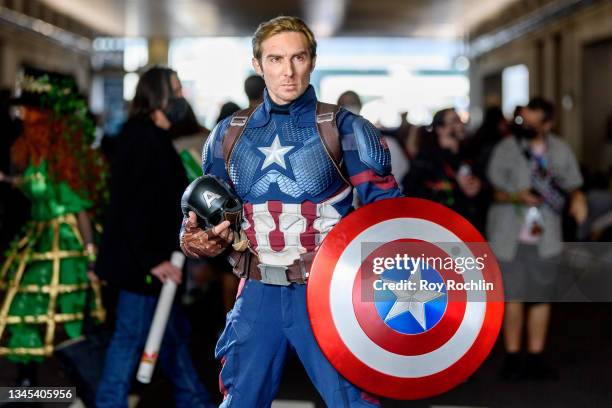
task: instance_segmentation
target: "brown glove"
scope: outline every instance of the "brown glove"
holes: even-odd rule
[[[185,221],[183,231],[180,238],[180,245],[183,252],[190,258],[213,257],[218,255],[222,252],[230,245],[233,240],[233,234],[231,230],[229,221],[224,221],[210,229],[204,230],[198,227],[196,214],[190,210],[189,216]]]

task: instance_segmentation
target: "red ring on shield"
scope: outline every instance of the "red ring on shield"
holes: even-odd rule
[[[307,305],[313,331],[320,347],[332,365],[347,379],[360,388],[377,395],[398,399],[419,399],[441,394],[462,383],[481,365],[493,347],[501,327],[504,307],[501,277],[495,257],[478,231],[465,219],[450,209],[427,200],[411,198],[399,198],[383,200],[365,206],[346,217],[332,229],[323,242],[313,262],[307,289]],[[469,247],[475,257],[486,256],[485,268],[481,271],[485,281],[494,283],[494,293],[486,291],[486,305],[482,323],[474,340],[463,355],[447,367],[429,375],[405,377],[394,376],[372,367],[358,358],[344,342],[335,323],[331,308],[331,291],[332,277],[338,262],[346,247],[361,233],[379,223],[402,218],[420,219],[434,223],[450,231],[465,243],[484,243],[476,247]],[[410,337],[406,336],[404,341],[411,342]],[[415,350],[424,345],[414,346]],[[412,346],[404,347],[410,351]],[[461,318],[459,312],[455,318]],[[394,344],[392,348],[401,346]],[[414,358],[422,357],[416,354]]]
[[[394,353],[404,355],[417,355],[430,352],[440,347],[456,332],[463,318],[466,307],[466,291],[449,291],[446,310],[442,318],[435,326],[420,334],[406,334],[395,331],[384,323],[380,318],[372,301],[363,301],[362,280],[368,285],[374,280],[374,276],[363,280],[361,268],[355,279],[353,290],[353,305],[357,319],[361,327],[368,337],[385,349]],[[435,245],[422,241],[418,246],[431,247],[427,252],[431,256],[444,256],[448,255]],[[443,268],[438,271],[447,284],[449,278],[462,278],[453,271]],[[382,248],[388,245],[383,245],[367,257],[381,256]],[[417,242],[414,240],[399,240],[389,244],[400,242]]]

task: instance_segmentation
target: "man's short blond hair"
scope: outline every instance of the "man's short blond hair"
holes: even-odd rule
[[[258,61],[261,61],[262,53],[262,43],[270,37],[283,32],[296,32],[301,33],[306,37],[311,58],[315,58],[316,54],[317,43],[312,32],[305,22],[299,18],[290,16],[279,16],[268,21],[261,23],[254,34],[252,41],[253,55]]]

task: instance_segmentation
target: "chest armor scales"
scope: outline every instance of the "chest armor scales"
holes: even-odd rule
[[[297,202],[304,200],[317,201],[317,197],[328,196],[341,186],[342,182],[318,133],[316,125],[301,127],[289,119],[283,122],[272,120],[264,127],[254,128],[247,128],[237,142],[230,158],[229,175],[239,196],[244,200],[250,202],[262,202],[272,199],[265,194],[276,184],[281,193]],[[291,149],[279,155],[284,168],[276,162],[263,167],[267,156],[259,148],[273,148],[277,137],[282,149]]]

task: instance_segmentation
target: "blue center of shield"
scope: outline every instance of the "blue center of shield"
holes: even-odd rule
[[[374,297],[375,307],[379,316],[387,326],[403,334],[418,334],[428,331],[440,321],[446,309],[447,301],[447,291],[441,276],[435,269],[426,265],[418,269],[413,273],[409,270],[388,269],[378,276],[374,289]]]

